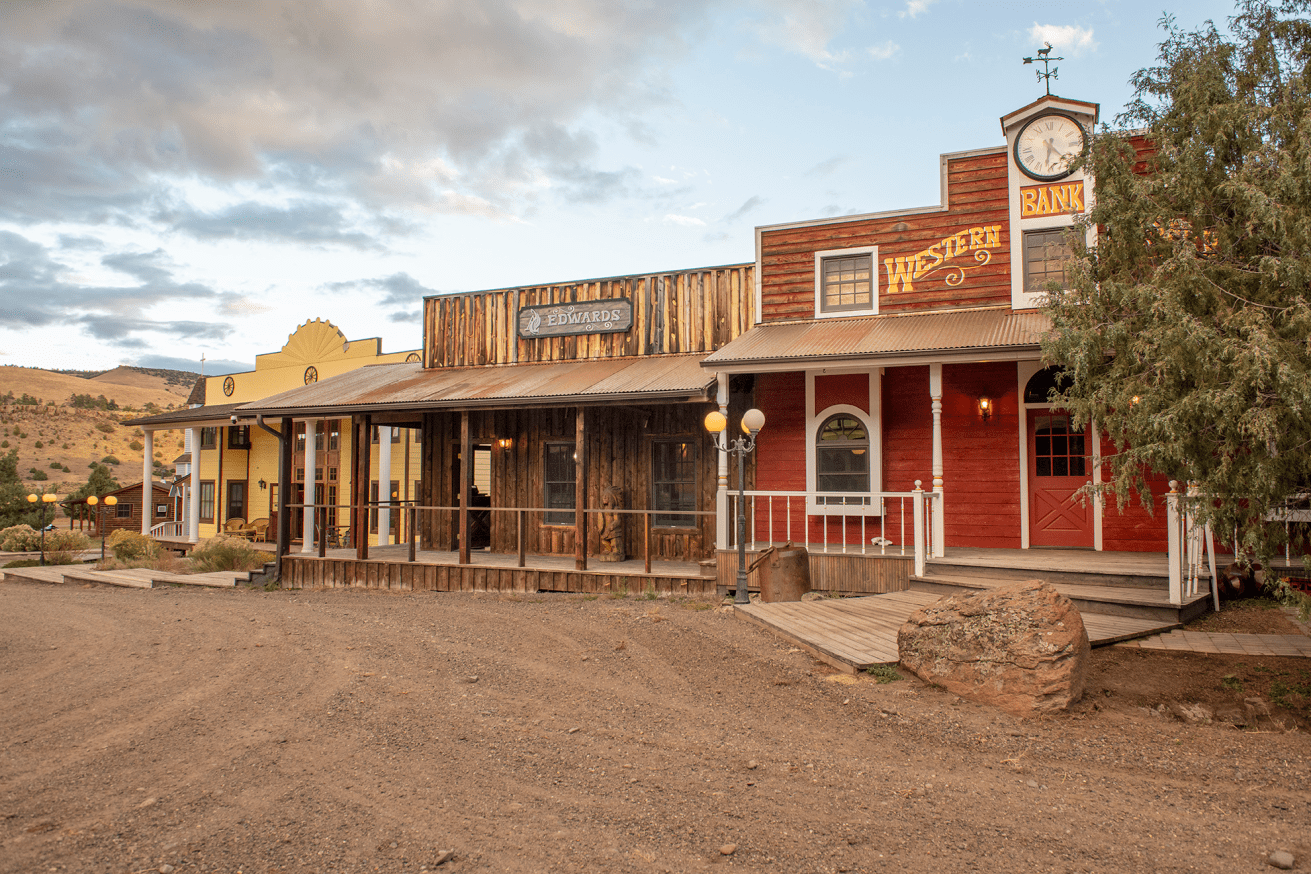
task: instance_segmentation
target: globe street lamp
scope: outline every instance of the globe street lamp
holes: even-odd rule
[[[87,503],[92,506],[97,508],[97,514],[96,529],[101,533],[102,539],[101,562],[105,561],[105,534],[102,523],[103,519],[103,507],[107,506],[112,507],[117,504],[117,498],[112,495],[106,496],[102,501],[93,495],[86,498]]]
[[[41,527],[41,547],[40,565],[45,567],[45,551],[44,540],[45,542],[46,511],[50,504],[57,500],[56,494],[44,493],[39,496],[31,492],[27,497],[28,502],[34,504],[39,500],[42,504],[41,509],[40,523]]]
[[[745,456],[754,450],[757,436],[765,422],[765,416],[760,410],[753,408],[744,413],[741,422],[742,431],[748,436],[728,440],[726,433],[727,417],[719,411],[711,411],[705,418],[704,423],[707,430],[715,435],[716,443],[719,450],[738,457],[738,467],[739,496],[737,518],[737,533],[738,561],[735,598],[734,603],[740,605],[749,604],[745,549],[746,527],[745,500]]]

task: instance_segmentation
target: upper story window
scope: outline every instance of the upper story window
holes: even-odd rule
[[[217,446],[217,427],[202,427],[200,430],[200,449],[215,449]]]
[[[815,317],[874,314],[878,312],[877,287],[877,247],[864,247],[860,248],[815,252]]]
[[[243,450],[250,448],[250,426],[231,426],[227,429],[228,433],[228,449]]]
[[[1048,284],[1054,282],[1062,288],[1068,287],[1067,274],[1067,265],[1073,255],[1068,240],[1069,229],[1063,227],[1043,230],[1027,231],[1023,234],[1024,275],[1025,291],[1029,293],[1044,293]]]

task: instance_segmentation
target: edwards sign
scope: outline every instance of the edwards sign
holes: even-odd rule
[[[633,321],[632,302],[627,299],[608,299],[573,303],[523,307],[519,310],[517,320],[519,337],[527,339],[588,334],[623,332],[631,328]]]

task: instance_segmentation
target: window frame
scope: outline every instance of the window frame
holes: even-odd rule
[[[216,450],[218,446],[218,426],[200,427],[200,444],[199,449],[204,450]]]
[[[216,480],[201,480],[198,485],[200,494],[199,501],[199,522],[211,524],[215,522],[215,513],[217,501]],[[208,498],[206,494],[208,490]]]
[[[130,519],[133,515],[133,504],[130,502],[124,502],[120,501],[116,506],[115,519]]]
[[[1023,230],[1021,237],[1021,252],[1022,280],[1024,293],[1032,295],[1040,295],[1048,292],[1046,287],[1049,282],[1058,282],[1063,290],[1069,289],[1068,272],[1065,265],[1074,258],[1073,248],[1068,245],[1067,235],[1073,231],[1071,225]],[[1043,260],[1044,270],[1041,280],[1035,280],[1030,271],[1030,240],[1038,237],[1054,238],[1060,241],[1065,248],[1065,258],[1056,262],[1060,265],[1059,280],[1051,269],[1053,260],[1046,252]]]
[[[543,504],[542,525],[552,527],[574,527],[576,523],[576,486],[577,482],[576,441],[549,440],[542,443],[542,479],[543,489],[542,498]],[[570,477],[566,480],[552,480],[548,478],[549,470],[549,457],[552,449],[562,449],[573,463],[569,465]],[[551,505],[552,486],[561,487],[567,485],[568,489],[561,488],[559,494],[567,499],[568,507]]]
[[[692,498],[692,511],[698,510],[697,497],[700,493],[701,473],[698,441],[687,435],[663,435],[656,437],[651,437],[648,442],[651,487],[650,498],[650,508],[652,512],[652,529],[692,531],[698,528],[698,516],[690,514],[686,508],[660,506],[660,488],[662,484],[678,486],[690,483]],[[689,447],[691,455],[690,463],[692,477],[690,481],[682,479],[666,480],[657,480],[656,447],[678,445]]]
[[[814,491],[835,492],[846,494],[868,496],[872,490],[872,440],[869,424],[863,417],[849,411],[835,411],[824,417],[818,424],[813,433],[815,460]],[[864,489],[848,489],[820,488],[819,479],[823,476],[854,476],[858,474],[828,472],[821,470],[821,458],[832,450],[852,449],[857,446],[864,446],[863,450],[856,454],[865,456]],[[865,433],[864,441],[846,440],[821,444],[820,437],[830,423],[837,419],[848,419],[854,421]],[[816,497],[815,504],[824,507],[837,507],[864,506],[868,501],[863,501],[853,504],[851,499],[845,498],[840,499]]]
[[[815,378],[821,371],[806,371],[806,467],[807,513],[811,515],[880,516],[884,510],[880,501],[872,500],[866,505],[837,505],[821,504],[811,496],[818,482],[816,450],[819,428],[834,415],[844,413],[852,415],[864,424],[870,439],[869,493],[875,494],[883,491],[882,420],[882,368],[875,367],[863,372],[869,376],[868,412],[860,407],[848,404],[833,404],[821,410],[815,410],[816,400]],[[834,511],[839,507],[843,508],[841,513]]]
[[[226,427],[227,435],[227,448],[231,450],[248,451],[251,447],[250,436],[250,425],[230,425]]]
[[[877,315],[879,311],[879,272],[878,249],[876,245],[837,249],[814,251],[814,318],[832,318]],[[830,308],[825,300],[825,262],[856,257],[870,257],[870,301],[868,305],[853,305]]]

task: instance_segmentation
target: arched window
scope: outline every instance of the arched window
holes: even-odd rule
[[[867,494],[870,489],[870,440],[867,427],[860,419],[850,413],[839,413],[826,419],[817,430],[815,451],[816,492],[849,492]],[[819,497],[818,504],[865,503],[860,498]]]
[[[1024,403],[1043,404],[1049,403],[1051,392],[1063,390],[1070,381],[1062,367],[1048,367],[1036,372],[1027,382],[1024,393]]]

